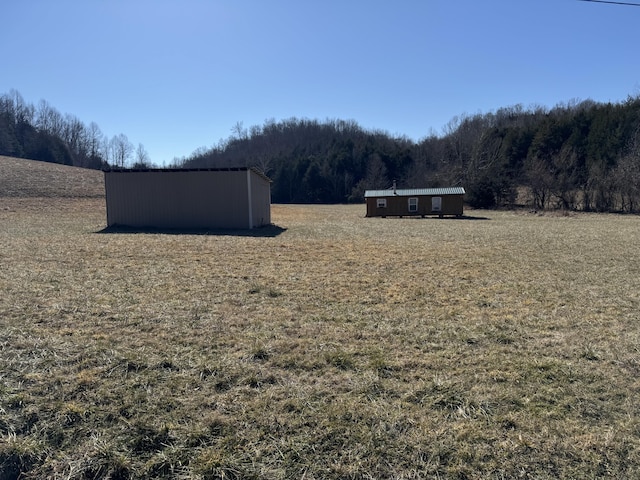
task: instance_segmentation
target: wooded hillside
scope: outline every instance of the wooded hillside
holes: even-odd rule
[[[445,126],[441,134],[432,134],[418,141],[380,131],[363,129],[354,121],[329,119],[323,121],[297,118],[265,121],[263,125],[246,128],[239,122],[232,130],[232,135],[210,148],[201,148],[187,157],[173,161],[172,166],[193,168],[250,166],[258,168],[273,179],[272,198],[275,203],[337,203],[362,201],[365,188],[388,188],[395,179],[399,188],[451,186],[464,186],[467,191],[466,201],[474,207],[492,208],[525,202],[533,208],[633,212],[640,210],[640,95],[616,104],[590,101],[574,101],[551,108],[514,106],[501,108],[494,112],[456,117]],[[106,139],[94,123],[88,127],[71,115],[62,116],[43,100],[37,108],[26,104],[16,91],[0,96],[0,154],[92,168],[103,168],[110,165],[141,167],[151,166],[142,144],[135,150],[124,134]]]
[[[183,162],[185,166],[196,167],[251,165],[260,168],[274,180],[273,197],[275,202],[329,203],[361,200],[365,189],[388,188],[395,179],[400,188],[451,186],[464,186],[468,193],[466,199],[472,206],[487,208],[514,204],[518,190],[527,192],[525,199],[536,209],[558,208],[591,211],[637,211],[640,206],[640,98],[635,97],[622,104],[601,104],[590,101],[560,105],[550,110],[539,107],[527,110],[520,106],[502,108],[495,112],[454,118],[445,128],[442,135],[432,135],[416,142],[379,131],[365,131],[354,122],[336,120],[320,121],[295,118],[279,122],[271,121],[247,131],[240,128],[224,143],[211,149],[197,152]]]

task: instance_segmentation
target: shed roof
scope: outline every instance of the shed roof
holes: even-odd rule
[[[160,172],[164,173],[183,172],[217,172],[240,171],[251,171],[271,184],[272,180],[255,167],[238,167],[216,168],[145,168],[135,169],[111,167],[112,168],[103,169],[104,172],[113,173],[127,173],[150,172]]]
[[[365,191],[365,198],[400,196],[433,196],[456,195],[462,195],[466,193],[463,187],[447,187],[445,188],[433,188],[411,189],[401,189],[369,190]]]

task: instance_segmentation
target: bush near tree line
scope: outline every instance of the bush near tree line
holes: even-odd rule
[[[512,206],[518,202],[540,209],[637,212],[640,208],[640,96],[616,104],[587,101],[573,101],[550,108],[511,106],[489,113],[454,117],[438,136],[433,133],[417,141],[378,130],[364,130],[355,121],[330,119],[324,121],[295,118],[278,121],[272,119],[246,129],[240,121],[233,127],[231,135],[210,148],[200,148],[187,157],[173,159],[169,166],[193,168],[254,166],[273,179],[272,198],[275,203],[330,203],[361,202],[366,189],[389,188],[394,180],[400,188],[464,186],[467,192],[466,200],[472,207],[489,208]],[[0,97],[0,154],[92,168],[119,166],[147,167],[152,165],[142,144],[135,150],[124,134],[107,139],[94,122],[87,126],[71,115],[63,116],[42,100],[36,108],[25,103],[19,93],[13,91]]]

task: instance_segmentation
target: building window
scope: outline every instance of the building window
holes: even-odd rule
[[[416,197],[412,198],[409,198],[408,201],[408,208],[409,212],[417,212],[418,210],[418,198],[414,198]]]
[[[377,201],[377,208],[386,208],[387,206],[387,199],[385,198],[378,198]]]
[[[442,210],[442,197],[432,197],[432,212],[441,212]]]

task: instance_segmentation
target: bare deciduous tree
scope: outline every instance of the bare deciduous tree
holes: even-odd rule
[[[147,152],[142,143],[139,143],[136,149],[135,154],[135,161],[134,168],[150,168],[151,164],[150,158]]]
[[[125,168],[135,148],[126,135],[121,133],[121,134],[114,136],[110,141],[110,149],[114,164],[121,168]]]
[[[38,108],[35,117],[36,118],[35,123],[36,127],[41,131],[53,136],[62,137],[65,129],[65,121],[63,115],[56,109],[52,107],[45,101],[41,100],[38,105]]]
[[[102,141],[103,135],[101,130],[95,122],[91,122],[88,127],[86,131],[87,137],[87,141],[89,152],[89,156],[93,158],[98,157],[100,153],[100,145]]]

